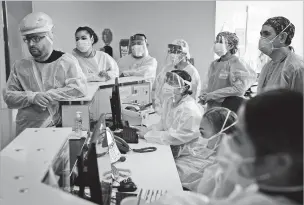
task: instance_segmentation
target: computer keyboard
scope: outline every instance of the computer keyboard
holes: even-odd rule
[[[137,194],[131,193],[120,192],[116,192],[116,196],[115,201],[116,201],[116,205],[120,205],[121,202],[124,198],[129,197],[133,197],[135,196],[136,198]]]
[[[128,143],[129,143],[133,144],[131,143],[137,144],[138,142],[138,136],[137,132],[138,130],[134,128],[130,127],[124,127],[122,131],[120,132],[115,133],[115,135],[116,135],[124,140]]]

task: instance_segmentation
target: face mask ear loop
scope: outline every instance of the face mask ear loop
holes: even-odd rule
[[[229,110],[226,117],[222,127],[220,133],[224,131],[223,130],[225,127],[227,121],[230,115],[231,111]]]
[[[220,134],[224,132],[230,128],[236,125],[238,121],[236,121],[227,127],[221,130],[218,134]],[[220,146],[221,139],[220,141],[221,137],[219,137],[214,148],[212,149],[215,150]],[[231,111],[227,114],[226,120],[227,118],[228,120],[227,116],[228,118]],[[225,123],[224,124],[225,126]]]
[[[287,26],[277,35],[269,42],[273,43],[274,40],[282,33],[291,25],[291,21],[288,25],[289,26]]]

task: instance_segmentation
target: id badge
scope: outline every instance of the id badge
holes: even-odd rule
[[[222,79],[227,79],[229,74],[227,71],[221,71],[219,75],[219,78]]]

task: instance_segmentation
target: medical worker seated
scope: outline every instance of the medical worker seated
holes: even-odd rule
[[[146,36],[143,34],[136,34],[130,37],[130,45],[132,53],[123,57],[118,60],[118,64],[120,71],[120,75],[125,77],[130,76],[141,76],[145,78],[152,83],[155,79],[156,71],[157,67],[157,63],[156,59],[150,56],[148,50],[148,45]]]
[[[119,76],[119,71],[118,66],[115,60],[105,52],[97,50],[92,46],[98,42],[98,38],[95,32],[89,27],[80,27],[75,31],[76,47],[72,53],[78,60],[83,72],[86,76],[88,81],[107,81],[114,78]]]
[[[192,193],[171,193],[160,200],[150,204],[167,204],[202,205],[206,204],[239,205],[298,205],[303,204],[303,94],[299,92],[283,89],[267,91],[247,101],[239,110],[239,120],[236,126],[236,132],[223,138],[217,156],[219,163],[222,167],[220,171],[222,174],[218,181],[219,187],[228,182],[236,184],[231,191],[231,194],[223,198],[215,197],[209,198],[204,195]]]
[[[266,63],[262,69],[259,79],[258,86],[258,93],[264,92],[264,91],[272,89],[285,88],[297,91],[303,93],[304,64],[303,57],[296,55],[293,50],[291,46],[292,40],[295,34],[295,27],[287,18],[280,16],[276,17],[270,18],[263,24],[260,34],[261,36],[259,42],[259,50],[266,55],[270,57],[270,61]]]
[[[202,114],[197,104],[191,95],[191,77],[186,71],[180,70],[175,70],[167,73],[166,82],[163,89],[166,89],[171,96],[164,102],[163,109],[160,122],[149,127],[141,127],[139,134],[139,136],[147,140],[148,142],[155,143],[180,146],[199,138],[200,134],[199,131],[199,127],[202,116]]]
[[[191,77],[192,81],[191,82],[191,89],[192,93],[191,96],[197,101],[199,100],[198,97],[201,91],[201,81],[200,76],[197,70],[190,62],[190,54],[189,47],[188,43],[184,40],[180,39],[177,39],[172,42],[172,44],[168,44],[168,51],[166,59],[170,58],[169,59],[170,63],[164,66],[161,70],[157,76],[152,88],[152,99],[153,105],[155,109],[160,108],[163,103],[164,99],[168,96],[163,88],[166,78],[166,73],[173,70],[183,70],[187,72]]]
[[[18,109],[16,121],[16,135],[20,134],[25,128],[35,128],[55,126],[61,124],[61,116],[59,110],[59,105],[58,101],[63,100],[76,98],[85,96],[87,93],[87,88],[86,79],[76,59],[70,54],[64,53],[53,49],[53,34],[52,30],[53,26],[52,19],[44,13],[40,12],[34,12],[24,17],[20,24],[20,31],[32,57],[16,61],[12,68],[7,84],[6,90],[4,90],[4,100],[10,109]]]
[[[216,107],[207,111],[203,116],[200,126],[200,131],[201,137],[194,141],[184,146],[177,155],[175,161],[181,182],[184,188],[193,191],[197,191],[197,186],[204,180],[208,179],[215,174],[212,170],[216,170],[218,166],[215,159],[216,152],[219,144],[220,144],[221,138],[225,134],[229,134],[233,133],[235,129],[235,125],[237,121],[237,117],[235,113],[225,108],[220,107]],[[212,185],[214,186],[214,180],[213,183],[208,183],[210,190]]]
[[[243,97],[245,93],[256,80],[256,74],[254,70],[246,63],[235,55],[238,49],[239,40],[236,34],[228,32],[222,32],[217,35],[216,40],[214,46],[214,51],[220,58],[212,62],[208,71],[207,78],[204,83],[205,85],[200,98],[203,104],[207,103],[207,109],[214,107],[220,107],[225,99],[226,97],[235,96]]]

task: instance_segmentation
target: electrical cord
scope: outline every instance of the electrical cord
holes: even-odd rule
[[[134,149],[130,149],[134,152],[139,153],[144,153],[153,152],[157,150],[157,148],[155,147],[144,147],[146,148]]]

